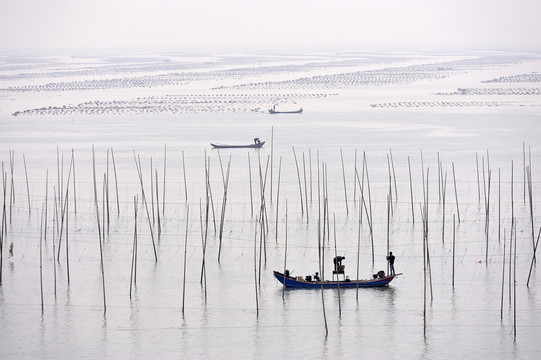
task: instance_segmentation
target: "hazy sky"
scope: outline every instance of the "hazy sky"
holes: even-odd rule
[[[41,50],[63,48],[169,48],[211,49],[216,47],[249,48],[282,47],[286,48],[305,47],[378,47],[382,48],[428,46],[470,47],[479,45],[488,47],[509,46],[532,48],[541,48],[541,0],[335,0],[331,1],[309,0],[229,0],[225,1],[189,0],[0,0],[0,50]]]

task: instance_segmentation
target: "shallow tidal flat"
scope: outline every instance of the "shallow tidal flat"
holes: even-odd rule
[[[489,53],[292,53],[281,55],[225,54],[183,54],[2,57],[0,68],[0,159],[2,166],[1,213],[0,358],[250,358],[425,358],[535,358],[541,350],[538,339],[541,327],[541,279],[533,256],[540,229],[541,151],[539,144],[540,88],[535,75],[541,69],[538,53],[493,52]],[[342,255],[349,279],[366,279],[388,266],[385,257],[390,249],[396,256],[395,268],[400,275],[385,289],[284,290],[272,271],[288,269],[295,276],[321,274],[332,279],[333,256]],[[209,143],[250,144],[256,136],[266,143],[261,149],[212,149]],[[302,114],[268,114],[270,107],[287,110],[304,109]]]

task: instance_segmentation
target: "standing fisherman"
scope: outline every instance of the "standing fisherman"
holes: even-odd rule
[[[391,275],[395,275],[395,271],[394,266],[395,257],[392,252],[390,252],[386,259],[389,263],[390,267],[390,273]]]

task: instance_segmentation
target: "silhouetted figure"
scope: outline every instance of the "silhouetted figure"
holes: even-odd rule
[[[395,257],[392,252],[390,252],[386,259],[389,263],[390,267],[390,273],[391,275],[395,275],[395,271],[394,266]]]
[[[261,142],[259,138],[254,138],[254,143],[256,144],[260,144]]]
[[[315,282],[319,282],[320,280],[319,274],[317,271],[314,276],[314,280]]]
[[[337,256],[333,259],[334,267],[334,271],[337,273],[342,273],[344,272],[344,268],[342,265],[342,260],[343,260],[346,258],[342,256]]]

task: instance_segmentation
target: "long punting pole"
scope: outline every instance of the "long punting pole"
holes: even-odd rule
[[[488,257],[489,237],[489,221],[490,203],[490,199],[491,179],[491,170],[488,170],[488,188],[486,204],[486,225],[485,229],[486,237],[486,252],[485,263],[488,268]]]
[[[23,160],[25,172],[26,184],[27,190],[27,194],[28,204],[29,214],[31,214],[31,207],[30,196],[29,185],[27,169],[25,157],[24,152],[23,155]]]
[[[304,210],[302,192],[302,186],[301,182],[299,169],[298,162],[294,146],[292,146],[296,167],[298,177],[299,191],[300,195],[301,213],[304,217]]]
[[[501,236],[500,237],[501,233],[501,172],[499,167],[498,169],[498,242],[500,242]]]
[[[104,312],[106,312],[106,299],[105,286],[104,267],[102,241],[100,222],[99,210],[97,194],[96,176],[95,167],[95,157],[94,146],[92,146],[93,162],[93,172],[94,192],[95,208],[96,210],[99,239],[100,257],[101,266],[102,282],[103,295],[104,307]]]
[[[343,153],[342,149],[340,149],[341,161],[343,177],[344,191],[345,198],[346,214],[349,214],[348,204],[347,189],[345,172],[344,163]]]
[[[187,246],[189,222],[189,206],[187,203],[186,208],[186,225],[185,234],[184,251],[183,272],[183,282],[182,303],[182,313],[184,317],[185,302],[185,298],[186,278],[186,270],[187,264],[186,266],[187,256]]]

